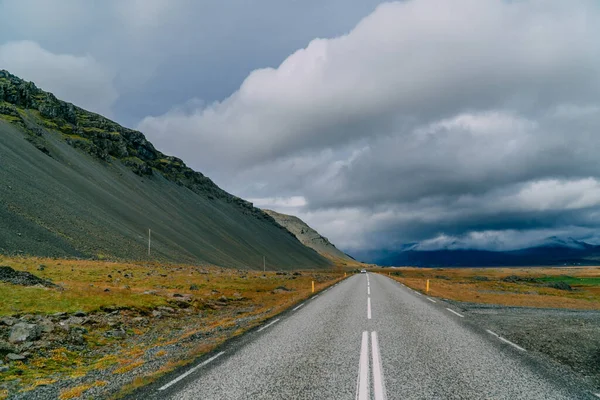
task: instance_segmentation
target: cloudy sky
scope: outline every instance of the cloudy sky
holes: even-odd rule
[[[595,0],[411,0],[399,2],[328,0],[97,0],[0,0],[0,66],[70,101],[142,131],[163,152],[176,155],[232,193],[253,200],[256,205],[298,215],[350,254],[416,243],[423,250],[448,247],[510,249],[528,246],[554,235],[600,243],[600,3]]]

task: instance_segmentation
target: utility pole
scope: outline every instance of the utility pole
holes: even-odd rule
[[[263,257],[263,272],[266,272],[266,260],[264,254]]]
[[[148,255],[150,258],[151,250],[151,230],[149,227],[148,242]]]

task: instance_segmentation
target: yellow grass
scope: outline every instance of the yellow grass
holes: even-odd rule
[[[44,378],[60,379],[76,376],[83,376],[94,370],[115,368],[114,373],[125,374],[140,366],[147,351],[159,349],[158,355],[164,357],[167,353],[159,348],[169,343],[177,343],[196,333],[211,334],[217,328],[226,328],[220,335],[188,347],[186,359],[171,365],[167,356],[163,368],[143,378],[145,383],[181,363],[186,363],[211,350],[227,339],[239,334],[311,295],[311,281],[315,281],[315,288],[318,292],[343,278],[343,271],[302,271],[300,276],[277,274],[273,272],[247,271],[205,266],[159,264],[37,258],[20,258],[0,256],[0,265],[8,265],[16,270],[27,271],[60,285],[64,290],[19,286],[0,283],[0,315],[69,313],[81,310],[90,313],[106,310],[119,310],[122,317],[128,320],[143,314],[152,322],[147,326],[131,326],[128,331],[140,340],[134,347],[104,335],[105,328],[93,328],[85,337],[90,348],[110,346],[109,356],[90,355],[61,348],[51,350],[48,358],[34,355],[24,363],[18,363],[19,372],[10,370],[5,377],[8,382],[19,379],[21,388],[30,389]],[[167,306],[179,311],[179,305],[174,297],[175,293],[191,295],[190,313],[178,312],[176,317],[153,318],[150,312],[160,306]],[[237,318],[255,318],[242,329],[235,329]],[[65,392],[60,396],[67,396],[90,389],[81,386],[72,392]],[[148,331],[159,333],[148,337],[161,339],[143,339]],[[290,290],[275,290],[282,286]],[[194,285],[199,289],[191,290],[190,285]]]
[[[59,398],[61,400],[65,400],[77,398],[82,396],[85,392],[94,387],[99,387],[104,386],[109,383],[105,381],[95,381],[97,382],[82,385],[61,391]]]
[[[430,279],[430,296],[454,300],[458,301],[511,306],[523,306],[547,308],[588,309],[596,310],[600,309],[600,286],[590,285],[573,285],[573,291],[566,291],[545,287],[539,283],[518,282],[514,283],[504,282],[502,279],[510,275],[515,275],[525,278],[550,279],[573,278],[591,278],[600,277],[600,267],[581,267],[547,268],[538,267],[524,268],[456,268],[434,269],[408,268],[382,269],[375,270],[386,275],[392,274],[392,278],[412,288],[426,293],[426,280]],[[488,281],[475,280],[475,277],[487,277]]]
[[[142,359],[137,361],[131,362],[113,371],[113,374],[123,374],[132,371],[132,370],[141,366],[145,363]]]

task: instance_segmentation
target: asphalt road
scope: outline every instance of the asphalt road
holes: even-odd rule
[[[598,399],[568,376],[559,373],[516,343],[512,343],[490,331],[473,327],[465,316],[442,301],[419,294],[381,275],[361,274],[348,279],[270,321],[237,341],[207,356],[196,364],[171,375],[137,393],[135,398],[154,399],[357,399],[361,400],[408,399]]]

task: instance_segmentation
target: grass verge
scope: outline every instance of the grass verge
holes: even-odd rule
[[[600,267],[561,267],[554,268],[542,267],[520,268],[442,268],[430,269],[405,267],[407,268],[395,268],[375,269],[374,271],[388,276],[422,293],[426,293],[426,281],[430,280],[430,296],[456,301],[511,306],[525,306],[532,307],[600,310]]]
[[[0,265],[9,266],[18,271],[26,271],[57,284],[61,288],[27,287],[0,282],[0,318],[52,326],[51,332],[44,332],[31,348],[16,350],[27,353],[27,359],[13,362],[0,355],[10,369],[0,374],[0,394],[12,395],[19,392],[44,390],[55,397],[74,398],[81,396],[99,398],[112,397],[121,390],[110,377],[119,377],[119,382],[127,382],[122,394],[154,380],[178,366],[192,361],[232,337],[239,335],[311,295],[311,283],[318,292],[343,278],[343,272],[322,271],[260,272],[204,266],[145,263],[0,257]],[[0,340],[7,340],[12,327],[0,321]],[[61,391],[54,390],[54,382],[60,383]],[[108,385],[96,385],[96,381],[109,381]],[[69,390],[63,389],[67,382]]]

